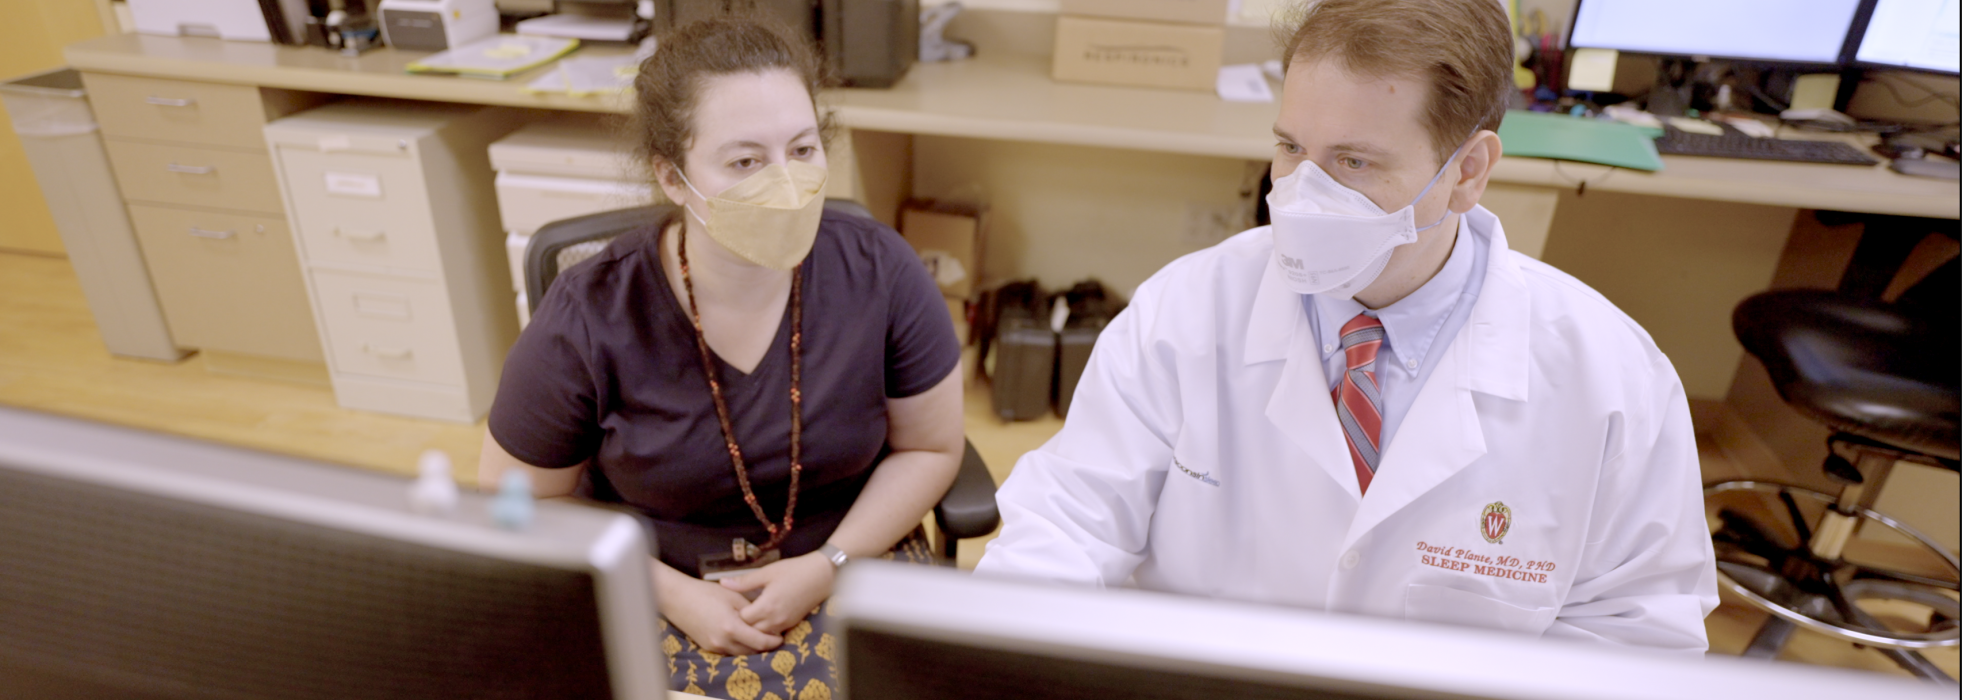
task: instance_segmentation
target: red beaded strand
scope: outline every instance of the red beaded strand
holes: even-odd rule
[[[719,422],[745,502],[770,534],[770,539],[759,548],[767,551],[780,544],[792,530],[801,474],[801,265],[793,270],[790,296],[792,331],[790,340],[791,368],[790,398],[791,408],[790,460],[791,464],[789,494],[782,525],[770,521],[753,492],[741,451],[735,439],[727,405],[720,388],[711,352],[705,336],[693,289],[684,235],[677,243],[678,259],[697,343]]]

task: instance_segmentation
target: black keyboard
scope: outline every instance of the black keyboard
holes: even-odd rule
[[[1751,137],[1726,126],[1722,136],[1686,132],[1667,125],[1664,135],[1654,141],[1658,152],[1665,155],[1684,155],[1815,163],[1871,166],[1881,162],[1857,147],[1838,141],[1814,141]]]

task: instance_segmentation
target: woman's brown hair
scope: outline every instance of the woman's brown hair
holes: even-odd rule
[[[687,151],[694,137],[693,118],[703,86],[709,78],[723,75],[787,70],[799,78],[812,97],[814,111],[818,92],[829,84],[829,76],[810,38],[797,36],[758,17],[734,14],[698,20],[672,29],[658,36],[656,52],[641,63],[635,82],[636,104],[631,122],[640,162],[650,167],[662,160],[681,168]],[[820,137],[827,142],[834,128],[829,114],[818,112]]]

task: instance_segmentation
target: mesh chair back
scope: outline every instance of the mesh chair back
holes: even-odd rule
[[[598,255],[617,235],[591,240],[564,247],[557,254],[558,267],[562,271],[577,263]]]
[[[676,208],[671,204],[658,204],[602,212],[548,223],[535,232],[526,249],[524,272],[529,311],[535,314],[552,282],[566,269],[598,254],[613,239],[637,228],[655,224],[668,216]]]

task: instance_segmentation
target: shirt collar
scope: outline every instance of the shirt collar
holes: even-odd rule
[[[1445,321],[1461,298],[1469,291],[1465,288],[1471,276],[1474,254],[1469,217],[1462,217],[1451,253],[1438,273],[1409,295],[1383,308],[1371,311],[1355,300],[1324,295],[1309,295],[1324,361],[1342,349],[1339,342],[1341,327],[1360,313],[1368,312],[1383,324],[1388,346],[1409,370],[1422,366]]]

